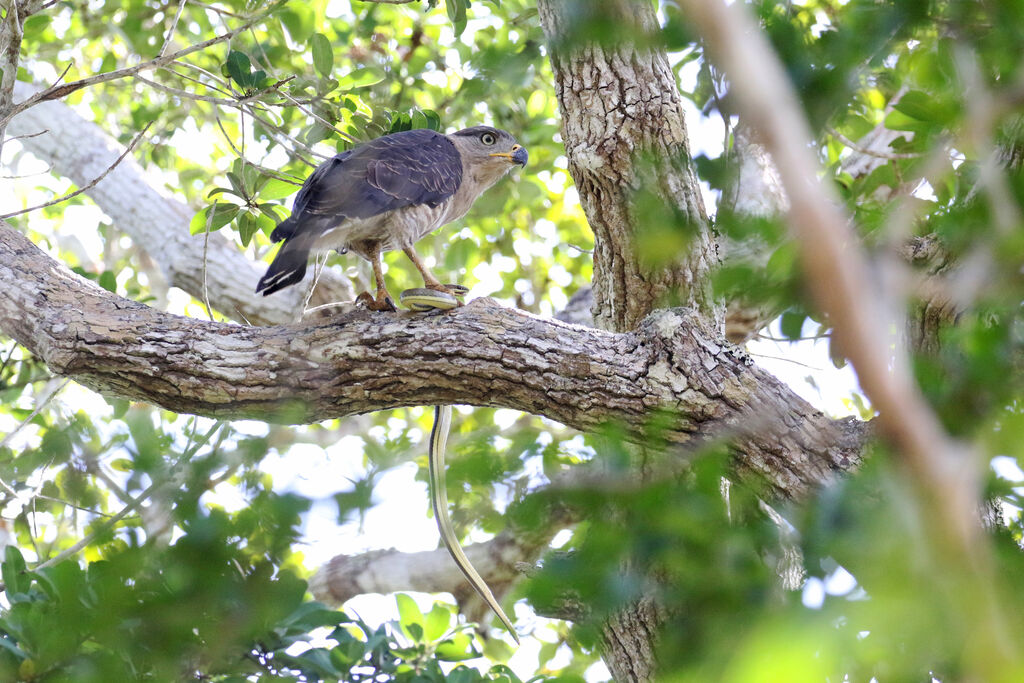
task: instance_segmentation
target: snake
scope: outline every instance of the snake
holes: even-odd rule
[[[447,440],[450,430],[452,407],[446,404],[434,406],[433,423],[428,446],[428,474],[431,503],[440,536],[450,555],[468,582],[499,619],[518,645],[519,638],[511,621],[505,613],[485,581],[476,570],[464,552],[453,529],[448,511],[448,503],[445,482],[445,461]],[[468,294],[468,289],[460,285],[445,285],[451,293],[425,288],[416,288],[402,291],[399,298],[401,303],[414,311],[423,312],[434,310],[451,310],[461,305],[457,298]]]

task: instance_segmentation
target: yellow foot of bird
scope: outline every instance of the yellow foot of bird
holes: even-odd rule
[[[356,303],[365,306],[367,309],[375,311],[386,311],[393,312],[398,310],[391,298],[386,292],[378,294],[378,298],[374,298],[369,292],[364,291],[356,297]]]

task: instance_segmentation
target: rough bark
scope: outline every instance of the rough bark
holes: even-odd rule
[[[639,683],[654,680],[657,669],[655,648],[658,641],[658,634],[666,616],[655,600],[648,598],[643,598],[628,609],[612,615],[602,632],[602,650],[604,659],[616,682]]]
[[[11,228],[0,225],[0,328],[42,358],[50,368],[102,393],[143,400],[177,412],[281,422],[307,422],[402,406],[453,403],[512,408],[548,417],[579,430],[593,430],[610,421],[620,423],[639,441],[652,411],[667,410],[678,416],[664,437],[685,453],[712,439],[731,439],[736,451],[736,471],[763,479],[776,496],[797,497],[858,463],[864,430],[855,423],[829,420],[735,348],[718,342],[716,334],[687,309],[662,310],[648,317],[635,332],[616,334],[544,319],[482,299],[443,314],[377,313],[356,309],[339,313],[332,322],[260,328],[182,318],[115,296],[62,267]]]
[[[219,233],[211,234],[205,260],[203,235],[191,236],[187,227],[195,211],[183,203],[154,189],[137,163],[129,156],[87,193],[115,224],[155,261],[168,284],[180,288],[202,301],[204,293],[204,260],[210,305],[216,310],[233,319],[265,324],[290,322],[298,317],[307,288],[300,285],[267,298],[253,296],[256,284],[266,267],[249,260],[235,244]],[[83,119],[65,104],[54,100],[35,105],[11,120],[8,130],[11,135],[32,135],[43,131],[47,133],[19,140],[24,147],[50,164],[53,171],[82,186],[97,177],[117,159],[124,149],[96,125]],[[310,305],[353,298],[352,290],[345,279],[325,270]],[[14,93],[23,100],[35,91],[31,85],[18,82]]]
[[[718,262],[717,246],[709,226],[692,164],[680,95],[666,55],[657,42],[658,21],[652,4],[644,0],[538,0],[539,17],[545,34],[562,120],[562,135],[570,170],[594,237],[593,320],[599,328],[620,332],[633,329],[656,308],[673,299],[686,304],[716,332],[708,338],[718,340],[723,323],[720,308],[713,302],[708,275]],[[642,602],[623,611],[604,626],[604,658],[615,680],[648,680],[656,668],[654,658],[657,611]],[[644,230],[681,229],[686,224],[690,243],[674,262],[655,266],[638,257],[637,246]],[[597,42],[588,26],[605,35],[603,42]],[[637,626],[633,633],[619,632]]]
[[[562,119],[562,135],[571,172],[590,226],[595,235],[594,266],[594,320],[597,327],[618,331],[630,330],[658,305],[674,294],[679,301],[709,316],[714,310],[706,277],[717,262],[717,252],[692,166],[682,105],[666,53],[644,42],[658,29],[652,3],[632,0],[579,1],[539,0],[538,9],[547,40]],[[642,217],[651,215],[638,205],[639,195],[665,203],[662,211],[655,213],[671,224],[684,221],[690,225],[691,242],[688,251],[668,267],[647,266],[636,257],[637,233],[656,226],[639,224]],[[598,45],[573,30],[591,20],[606,21],[618,27],[616,41]]]

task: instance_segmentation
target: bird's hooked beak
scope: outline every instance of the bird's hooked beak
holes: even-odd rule
[[[511,148],[509,152],[497,153],[492,153],[488,156],[495,157],[501,157],[506,158],[513,162],[525,167],[528,160],[528,153],[526,149],[519,144],[515,144]]]

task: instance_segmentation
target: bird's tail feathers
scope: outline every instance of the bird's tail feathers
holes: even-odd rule
[[[294,216],[290,216],[275,227],[270,236],[271,242],[278,242],[292,237],[295,231],[298,226],[298,222]]]
[[[265,296],[272,294],[282,289],[302,281],[306,271],[310,250],[308,246],[294,240],[285,243],[257,285],[256,293],[261,293]]]

